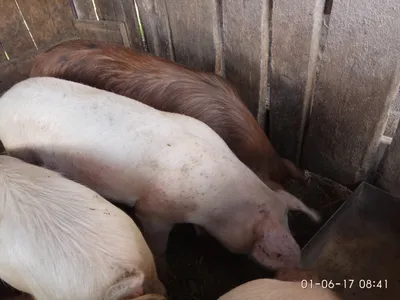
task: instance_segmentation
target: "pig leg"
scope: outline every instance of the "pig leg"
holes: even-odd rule
[[[166,253],[169,235],[171,230],[172,230],[173,224],[171,224],[162,220],[149,217],[145,217],[138,214],[143,230],[143,235],[147,243],[153,254],[157,266],[158,274],[161,280],[166,281],[168,272],[166,257]]]
[[[144,274],[141,272],[136,272],[132,277],[125,278],[112,286],[107,290],[104,300],[119,300],[128,297],[136,298],[144,294],[143,290]]]

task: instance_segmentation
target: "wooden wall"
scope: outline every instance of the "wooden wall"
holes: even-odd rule
[[[398,153],[399,129],[395,135],[400,113],[400,98],[395,106],[400,83],[400,0],[378,1],[366,0],[251,0],[136,0],[119,0],[29,0],[0,0],[0,41],[8,56],[0,57],[0,92],[15,82],[27,76],[32,58],[36,53],[62,40],[73,38],[93,38],[121,44],[158,55],[199,69],[218,73],[235,83],[244,101],[261,125],[265,126],[273,144],[281,155],[290,159],[302,167],[344,184],[354,184],[366,178],[376,164],[377,151],[384,135],[394,136],[394,142],[379,169],[380,175],[386,163],[400,170],[400,159],[389,153]],[[138,11],[144,35],[140,35]]]

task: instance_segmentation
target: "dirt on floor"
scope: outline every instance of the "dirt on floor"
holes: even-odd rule
[[[209,235],[197,237],[192,226],[184,224],[176,227],[171,234],[169,242],[167,258],[170,266],[170,275],[166,286],[169,293],[168,300],[214,300],[231,289],[250,280],[260,278],[273,277],[274,273],[261,267],[243,255],[235,255],[225,249]],[[311,173],[307,173],[307,187],[294,183],[290,183],[285,187],[295,195],[302,199],[304,203],[318,211],[322,217],[322,221],[318,224],[313,223],[309,218],[300,213],[291,212],[289,218],[289,225],[295,238],[302,248],[350,195],[351,191],[336,183]],[[9,296],[11,291],[3,286],[0,290],[0,299],[15,300]]]

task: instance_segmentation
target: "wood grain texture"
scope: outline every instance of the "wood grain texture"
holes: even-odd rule
[[[319,42],[323,16],[324,0],[307,0],[301,1],[279,0],[274,2],[272,14],[272,40],[271,59],[272,75],[270,79],[271,88],[270,109],[269,113],[270,121],[270,138],[273,145],[281,155],[297,163],[299,162],[305,125],[309,115],[313,93],[316,73],[316,64],[319,52]]]
[[[100,20],[111,20],[113,21],[117,19],[116,14],[116,10],[115,6],[117,1],[111,0],[95,0],[97,11],[98,16]]]
[[[343,184],[353,184],[363,180],[374,163],[376,153],[385,127],[390,106],[393,104],[400,84],[400,2],[396,0],[387,0],[378,4],[361,0],[334,0],[332,8],[326,49],[322,61],[308,131],[305,136],[305,144],[302,158],[304,167],[313,172],[323,175]]]
[[[389,115],[388,121],[385,128],[384,135],[389,137],[393,137],[398,126],[400,118],[400,112],[396,111],[392,111]]]
[[[222,3],[223,27],[223,50],[226,78],[235,84],[238,89],[243,100],[254,116],[261,122],[264,116],[267,99],[268,50],[269,38],[269,28],[268,24],[269,4],[269,0],[255,0],[251,1],[241,0],[224,0]]]
[[[85,39],[104,41],[111,43],[119,44],[128,47],[130,46],[129,41],[124,23],[112,21],[81,20],[76,20],[75,25],[79,33],[80,38]]]
[[[96,0],[96,5],[98,13],[100,19],[110,21],[115,21],[124,23],[129,41],[132,48],[143,51],[143,45],[141,40],[139,27],[135,8],[133,0]]]
[[[7,61],[0,64],[0,95],[18,82],[29,77],[29,74],[35,57],[37,53],[36,49],[29,51],[23,56],[18,58]]]
[[[398,126],[391,143],[388,147],[384,155],[378,170],[377,186],[385,190],[398,197],[400,197],[400,126]]]
[[[77,16],[78,19],[86,19],[95,20],[97,19],[92,0],[73,0],[73,2]]]
[[[10,0],[0,0],[0,39],[10,58],[15,58],[25,52],[35,48],[34,44],[32,40],[20,14],[17,6],[14,1]]]
[[[0,43],[0,63],[5,62],[3,61],[7,61],[6,54],[5,56],[5,51],[2,46],[1,41]]]
[[[389,137],[393,137],[398,126],[400,118],[400,92],[399,92],[396,99],[395,103],[391,110],[385,130],[384,135]]]
[[[221,60],[222,46],[218,31],[220,31],[220,21],[218,13],[220,9],[218,1],[210,0],[204,1],[182,0],[166,0],[174,51],[176,61],[191,67],[205,71],[214,72],[217,59]]]
[[[142,0],[137,2],[139,12],[148,49],[149,52],[155,55],[171,60],[175,60],[173,49],[170,26],[168,18],[168,14],[165,0]]]
[[[50,0],[52,1],[44,0],[17,0],[20,8],[28,25],[34,40],[39,50],[46,48],[50,44],[56,43],[68,38],[77,37],[77,32],[73,22],[74,20],[72,8],[69,0]]]

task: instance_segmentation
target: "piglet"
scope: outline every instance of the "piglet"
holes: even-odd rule
[[[217,299],[220,300],[292,300],[340,300],[340,298],[333,292],[328,289],[324,289],[318,286],[309,286],[301,285],[301,282],[285,282],[272,279],[260,279],[248,282],[237,287]]]
[[[165,288],[158,279],[153,257],[140,231],[135,224],[127,215],[93,191],[82,185],[65,178],[53,171],[26,163],[16,158],[0,154],[0,213],[1,217],[0,236],[0,278],[13,287],[31,295],[37,300],[71,300],[75,299],[96,300],[121,300],[128,296],[133,299],[146,293],[154,293],[165,294]]]
[[[47,77],[36,77],[17,83],[0,98],[0,138],[9,153],[26,161],[45,166],[89,187],[111,201],[133,206],[142,226],[145,238],[156,257],[162,257],[165,252],[169,234],[175,223],[190,223],[200,226],[217,239],[232,252],[250,254],[256,261],[269,268],[293,267],[298,265],[300,258],[300,249],[290,232],[287,222],[287,210],[301,210],[317,221],[318,214],[306,206],[297,198],[283,190],[273,191],[267,186],[245,165],[238,159],[218,134],[202,122],[188,116],[160,111],[132,99],[85,85],[65,80]]]
[[[240,98],[235,88],[225,79],[215,74],[193,70],[176,63],[154,56],[117,45],[97,41],[81,40],[73,40],[63,42],[38,56],[35,61],[29,76],[48,76],[60,78],[82,83],[132,98],[160,110],[177,113],[193,117],[205,123],[221,136],[241,161],[251,169],[267,184],[272,188],[277,189],[282,188],[281,184],[289,178],[304,180],[304,175],[290,160],[280,158],[262,129]]]

